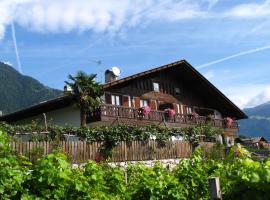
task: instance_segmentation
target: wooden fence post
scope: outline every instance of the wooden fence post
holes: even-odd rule
[[[212,200],[222,200],[222,195],[220,187],[220,182],[219,177],[212,177],[208,179],[209,190],[210,198]]]

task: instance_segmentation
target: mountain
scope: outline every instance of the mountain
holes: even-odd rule
[[[4,114],[25,108],[43,101],[47,100],[52,99],[61,95],[63,93],[59,90],[53,89],[45,86],[38,81],[28,76],[23,75],[10,66],[4,63],[0,62],[0,110]]]
[[[239,134],[244,135],[251,137],[258,136],[262,136],[266,138],[266,139],[270,141],[270,101],[266,103],[262,104],[253,108],[248,108],[243,110],[249,117],[249,119],[239,121],[240,129],[240,130]]]

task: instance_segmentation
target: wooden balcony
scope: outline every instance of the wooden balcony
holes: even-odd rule
[[[238,123],[234,122],[230,127],[227,127],[226,122],[222,119],[210,119],[205,116],[201,116],[195,117],[191,115],[176,114],[174,117],[166,117],[163,111],[156,110],[152,110],[148,115],[141,115],[138,109],[129,107],[117,106],[106,104],[102,104],[99,109],[89,113],[88,119],[88,123],[92,124],[96,124],[96,123],[100,124],[109,125],[118,124],[145,125],[165,125],[169,127],[186,127],[198,125],[203,125],[207,123],[211,123],[215,127],[226,129],[225,130],[233,132],[232,134],[235,135],[238,129]]]

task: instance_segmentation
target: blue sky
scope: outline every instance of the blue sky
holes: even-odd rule
[[[94,1],[88,0],[0,0],[0,60],[9,63],[24,74],[34,77],[47,86],[62,89],[68,74],[73,74],[79,70],[98,74],[98,80],[104,80],[103,72],[114,65],[122,69],[122,77],[184,58],[194,66],[225,94],[240,107],[251,107],[270,100],[270,0],[264,0],[259,1],[237,0],[136,0]],[[20,59],[16,58],[16,47]],[[15,32],[11,32],[13,23]],[[96,64],[99,59],[101,64]]]

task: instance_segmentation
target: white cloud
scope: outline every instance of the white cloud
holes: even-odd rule
[[[262,3],[249,3],[237,5],[233,7],[225,9],[224,11],[214,12],[212,8],[219,3],[219,0],[130,0],[109,0],[105,1],[95,0],[11,0],[0,0],[0,39],[4,37],[6,26],[10,25],[12,21],[28,29],[39,32],[55,32],[84,31],[91,30],[99,32],[102,31],[116,32],[123,28],[132,26],[157,20],[175,21],[191,19],[235,17],[255,18],[270,15],[270,1],[268,0]]]
[[[247,102],[246,107],[254,107],[256,106],[267,102],[270,101],[270,86],[266,88],[255,96],[253,97]]]
[[[220,90],[227,96],[238,106],[241,108],[247,108],[256,106],[264,103],[268,101],[270,101],[270,85],[264,84],[247,84],[243,85],[237,85],[239,86],[234,85],[223,88]]]
[[[0,0],[0,39],[4,37],[6,26],[10,25],[12,21],[28,29],[39,32],[58,32],[81,31],[93,30],[98,32],[103,31],[115,32],[125,27],[135,26],[139,24],[158,20],[175,21],[191,19],[235,17],[248,18],[254,18],[270,16],[270,0],[265,1],[261,3],[245,3],[233,6],[222,11],[215,12],[212,8],[219,3],[219,0],[130,0],[108,0],[106,1],[96,0],[11,0]]]
[[[4,37],[5,27],[13,22],[34,31],[43,32],[67,32],[75,30],[80,31],[92,30],[95,31],[116,31],[125,26],[134,26],[144,22],[155,20],[171,20],[169,21],[188,19],[204,15],[203,9],[206,1],[210,7],[217,0],[184,0],[180,1],[176,0],[110,0],[106,1],[90,0],[21,0],[0,0],[0,39]]]
[[[192,1],[178,1],[178,3],[175,2],[177,1],[171,0],[164,0],[158,4],[154,6],[147,12],[146,17],[149,19],[156,19],[160,20],[160,19],[172,21],[187,19],[189,19],[199,17],[203,17],[207,13],[203,11],[202,4],[196,3]]]
[[[245,18],[255,18],[269,16],[270,14],[270,1],[268,0],[267,0],[262,3],[251,3],[241,4],[234,7],[229,11],[225,13],[227,16]]]
[[[208,10],[212,9],[219,1],[220,0],[207,0],[205,1],[209,3],[208,6]]]
[[[7,61],[3,61],[4,64],[11,66],[13,66],[13,64],[11,62]]]
[[[204,73],[205,78],[210,80],[210,79],[214,78],[214,72],[212,71],[208,71]]]

